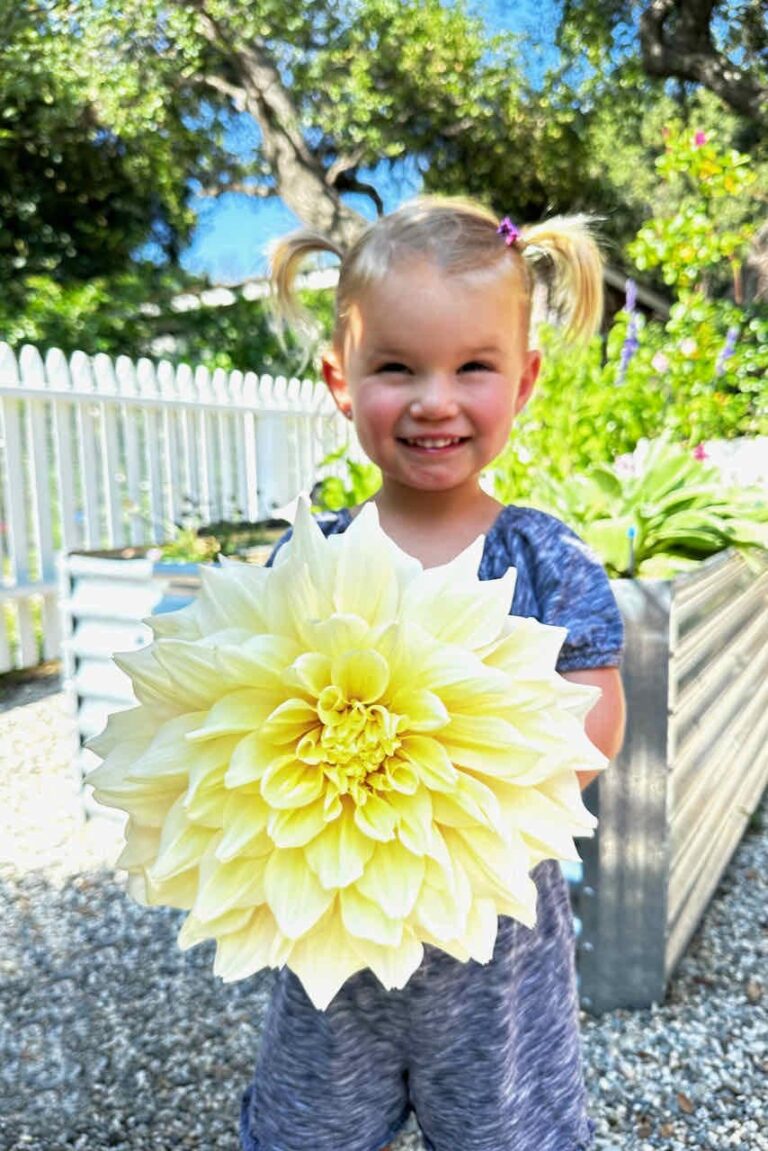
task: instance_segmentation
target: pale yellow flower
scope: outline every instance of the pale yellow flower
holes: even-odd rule
[[[217,943],[215,970],[224,980],[242,979],[263,967],[289,965],[316,1005],[324,1008],[350,974],[369,966],[387,988],[403,986],[422,960],[424,942],[462,959],[489,960],[500,913],[534,925],[536,894],[530,871],[542,859],[577,860],[573,837],[590,833],[596,822],[583,805],[575,772],[600,769],[605,761],[584,735],[583,720],[596,691],[567,682],[553,670],[565,631],[509,614],[515,574],[491,582],[477,579],[482,539],[445,567],[425,570],[382,533],[373,504],[363,509],[345,533],[325,538],[304,505],[299,510],[292,541],[281,550],[272,569],[234,563],[203,569],[201,594],[188,608],[151,619],[154,643],[117,661],[131,677],[139,707],[115,714],[91,746],[106,759],[90,776],[98,800],[129,813],[122,860],[137,898],[189,911],[179,936],[182,948],[212,937]]]

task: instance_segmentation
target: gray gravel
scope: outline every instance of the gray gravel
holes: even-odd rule
[[[251,1072],[270,982],[267,975],[224,987],[211,974],[212,950],[205,946],[183,955],[174,944],[180,914],[139,908],[126,897],[123,880],[111,870],[119,848],[119,828],[111,820],[82,821],[70,764],[74,729],[65,696],[39,688],[6,696],[0,724],[0,1151],[156,1151],[236,1151],[239,1095]],[[588,1083],[598,1132],[596,1151],[679,1151],[768,1151],[768,902],[768,822],[765,805],[729,869],[661,1007],[634,1013],[619,1011],[583,1022]],[[393,1151],[422,1151],[423,1145],[414,1127],[393,1144]]]

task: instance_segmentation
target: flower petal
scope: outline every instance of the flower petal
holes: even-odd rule
[[[228,683],[256,686],[262,689],[269,687],[277,690],[280,678],[286,668],[300,655],[300,648],[294,640],[280,635],[259,635],[250,637],[238,644],[221,644],[216,651],[216,660]]]
[[[273,953],[277,929],[275,920],[269,908],[265,905],[254,910],[246,924],[238,930],[230,932],[218,938],[214,973],[225,982],[243,979],[265,967],[273,965]]]
[[[228,862],[240,854],[251,856],[258,848],[260,844],[264,846],[264,851],[258,851],[258,855],[267,854],[272,850],[272,843],[265,830],[270,809],[259,795],[241,793],[227,795],[222,824],[222,833],[216,851],[217,858],[223,862]]]
[[[366,512],[373,505],[367,505],[355,519],[340,540],[334,594],[334,611],[358,615],[373,626],[390,622],[396,616],[400,594],[400,587],[395,566],[392,561],[394,546],[379,529],[377,517]]]
[[[240,908],[235,910],[228,911],[205,922],[198,920],[192,912],[186,917],[177,936],[177,943],[182,951],[188,950],[200,943],[212,938],[228,935],[240,930],[251,921],[253,914],[253,908]]]
[[[193,605],[201,635],[208,635],[226,628],[236,627],[246,628],[252,635],[271,631],[264,609],[264,591],[269,579],[268,570],[252,564],[229,564],[225,566],[203,565],[199,569],[202,586],[200,594]]]
[[[411,918],[438,940],[447,941],[459,938],[463,935],[472,898],[471,888],[465,871],[457,861],[451,861],[447,871],[433,860],[427,859],[424,880]]]
[[[129,778],[137,780],[141,779],[154,780],[158,782],[184,779],[190,755],[190,749],[185,740],[186,734],[197,727],[206,714],[198,711],[179,715],[161,725],[146,749],[134,759],[126,774]]]
[[[238,740],[233,749],[225,779],[225,787],[232,789],[250,785],[259,781],[266,770],[275,759],[280,758],[279,752],[272,741],[264,737],[262,731],[252,731]]]
[[[375,848],[375,843],[360,831],[355,822],[351,805],[347,800],[343,814],[330,823],[320,835],[305,847],[306,860],[325,889],[343,888],[359,879]]]
[[[506,721],[492,716],[459,716],[452,717],[450,724],[440,732],[440,741],[447,755],[453,763],[485,775],[513,778],[517,770],[528,770],[535,765],[540,757],[540,752],[526,740],[520,737],[513,726]]]
[[[148,873],[153,884],[169,880],[187,869],[196,866],[214,838],[216,833],[207,828],[199,827],[190,822],[184,810],[183,799],[176,802],[167,815],[162,829],[160,845],[157,858]]]
[[[191,709],[209,709],[222,692],[222,672],[215,647],[209,646],[204,642],[173,639],[160,639],[152,646],[157,662],[169,678],[174,695],[183,698]]]
[[[332,681],[341,691],[347,701],[356,700],[364,705],[377,702],[389,686],[389,670],[386,660],[378,653],[369,649],[355,649],[339,655],[332,662]]]
[[[375,974],[386,990],[403,988],[420,965],[423,958],[423,947],[411,930],[405,928],[399,946],[383,946],[368,940],[357,939],[356,948],[364,962]]]
[[[302,699],[295,698],[284,701],[275,708],[261,726],[261,733],[264,738],[269,739],[282,746],[295,744],[312,728],[318,725],[317,709]]]
[[[401,920],[388,917],[378,904],[362,895],[354,884],[343,889],[339,894],[339,903],[342,921],[346,929],[351,935],[385,945],[398,946],[401,941],[403,933],[403,925]]]
[[[398,755],[415,767],[422,782],[432,790],[452,790],[456,783],[458,775],[444,744],[428,736],[414,735],[407,735],[402,740]]]
[[[277,847],[285,848],[292,847],[303,847],[316,837],[327,825],[324,800],[322,797],[312,803],[298,808],[277,810],[271,813],[268,825],[268,832]]]
[[[404,717],[404,725],[408,730],[416,732],[433,731],[443,728],[450,721],[450,716],[443,701],[434,693],[425,689],[415,690],[405,688],[394,693],[388,705],[391,710]]]
[[[331,904],[335,896],[323,888],[313,873],[305,864],[303,851],[299,849],[276,849],[269,858],[265,873],[265,886],[267,901],[282,933],[290,939],[296,939],[305,933],[316,923]]]
[[[484,964],[489,962],[493,956],[498,927],[498,914],[495,902],[490,899],[475,898],[468,913],[466,926],[461,938],[472,958],[477,962]]]
[[[335,906],[329,910],[311,931],[294,942],[287,960],[288,966],[299,978],[311,1001],[318,1010],[324,1010],[345,982],[354,974],[364,968],[365,963],[343,925],[337,901]]]
[[[211,707],[205,720],[198,729],[189,733],[187,738],[190,742],[201,741],[229,734],[247,734],[263,723],[275,707],[275,694],[270,690],[261,690],[257,688],[241,688],[229,693],[219,700]]]
[[[317,767],[307,765],[288,754],[274,760],[264,774],[261,781],[261,793],[264,800],[273,807],[280,809],[298,808],[313,802],[322,794],[324,787],[324,777],[322,771]]]
[[[357,827],[366,835],[375,840],[383,842],[394,838],[397,821],[397,816],[395,810],[388,801],[374,793],[369,793],[364,805],[356,807],[354,817]]]
[[[223,864],[212,857],[201,863],[198,893],[191,913],[201,923],[214,919],[220,914],[237,909],[252,908],[266,902],[264,870],[250,859],[238,859]]]
[[[356,882],[356,890],[380,907],[385,914],[393,920],[406,918],[411,912],[418,896],[424,876],[425,864],[424,858],[413,854],[396,841],[378,844],[362,878]]]
[[[316,652],[306,652],[299,655],[283,673],[283,681],[287,687],[305,691],[312,697],[316,699],[331,682],[331,659],[326,655]]]
[[[433,817],[433,805],[430,793],[425,787],[421,786],[411,794],[403,794],[393,791],[388,794],[388,802],[397,814],[397,834],[400,841],[412,854],[421,855],[428,852],[432,843],[433,835],[432,821]]]

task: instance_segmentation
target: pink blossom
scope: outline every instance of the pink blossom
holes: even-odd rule
[[[707,136],[705,132],[701,131],[697,131],[694,136],[694,147],[698,148],[704,146],[707,141]]]
[[[662,352],[657,352],[653,357],[651,361],[651,365],[656,372],[663,373],[668,371],[670,367],[670,362],[667,356]]]
[[[709,457],[704,443],[700,443],[694,447],[692,454],[694,459],[701,461],[705,460]]]
[[[617,457],[614,461],[614,469],[617,476],[625,478],[634,477],[637,473],[637,463],[632,453],[627,453]]]

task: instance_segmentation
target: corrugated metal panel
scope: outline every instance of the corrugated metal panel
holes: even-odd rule
[[[578,953],[582,1005],[595,1013],[617,1007],[640,1007],[653,1001],[663,984],[669,837],[667,811],[667,723],[670,606],[672,590],[669,581],[618,581],[614,588],[626,626],[626,652],[622,673],[629,703],[625,743],[622,751],[586,797],[587,804],[600,817],[597,836],[580,844],[584,866],[584,887],[581,900],[582,934]]]
[[[764,559],[747,564],[739,555],[729,555],[688,583],[675,588],[670,632],[679,639],[671,659],[670,764],[670,871],[668,881],[668,935],[665,965],[667,978],[680,957],[719,881],[768,780],[768,568]]]
[[[627,737],[621,754],[597,783],[595,807],[601,821],[597,836],[583,845],[585,884],[581,900],[583,924],[580,951],[582,1003],[592,1011],[647,1005],[662,999],[667,981],[685,949],[768,781],[768,556],[748,563],[738,555],[723,553],[677,581],[618,581],[614,585],[627,632],[627,654],[623,674],[628,705]]]

